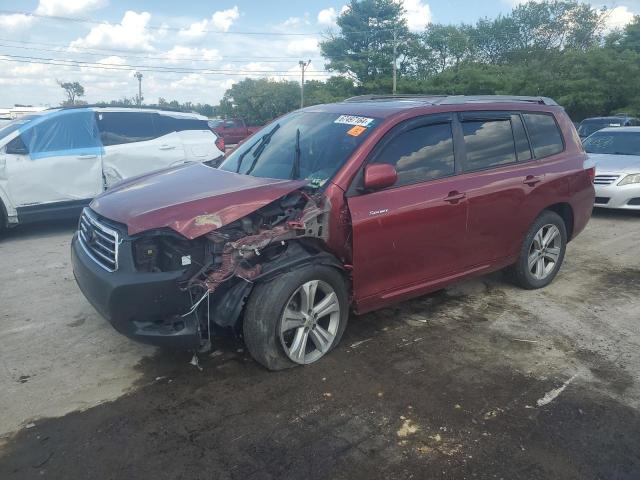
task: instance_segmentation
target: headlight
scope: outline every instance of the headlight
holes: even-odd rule
[[[640,183],[640,173],[635,173],[637,174],[632,174],[628,175],[621,180],[618,185],[621,186],[631,184]]]

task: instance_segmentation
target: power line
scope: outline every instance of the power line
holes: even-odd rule
[[[0,55],[0,62],[50,65],[116,71],[134,71],[158,73],[184,74],[193,73],[204,75],[243,76],[261,74],[282,77],[297,77],[298,73],[292,73],[288,71],[282,71],[226,70],[202,69],[186,69],[167,67],[149,67],[145,66],[139,67],[127,65],[91,63],[86,63],[74,61],[66,61],[62,59],[41,59],[25,57],[19,58],[4,58]],[[323,77],[328,73],[317,71],[310,74],[310,76]]]
[[[184,73],[198,73],[204,71],[220,73],[236,73],[238,70],[206,68],[172,67],[157,65],[147,65],[143,64],[137,65],[102,62],[91,62],[78,60],[57,58],[48,58],[28,56],[5,54],[4,56],[11,58],[38,61],[44,61],[63,62],[68,63],[72,66],[91,66],[95,65],[101,67],[105,66],[130,69],[146,68],[156,70],[178,70]],[[254,73],[278,73],[280,72],[289,73],[291,72],[280,70],[245,70]],[[325,73],[322,71],[313,71],[310,73]]]
[[[117,56],[130,59],[153,60],[176,61],[211,62],[216,61],[224,61],[228,63],[245,63],[255,61],[262,63],[283,63],[289,61],[293,61],[298,57],[283,57],[277,60],[272,57],[239,57],[232,57],[220,56],[209,59],[198,57],[191,57],[167,56],[171,52],[167,51],[165,57],[159,56],[125,55],[117,55]],[[72,53],[82,55],[87,55],[97,57],[103,57],[107,54],[87,51],[83,51],[75,52],[71,50],[55,49],[17,45],[11,45],[0,43],[0,47],[12,49],[19,49],[32,51],[45,52],[62,53],[67,54]]]
[[[13,15],[22,15],[35,18],[80,23],[85,23],[101,25],[114,25],[109,22],[86,18],[68,17],[64,16],[44,15],[30,12],[6,10],[0,10],[0,14]],[[200,29],[199,32],[210,34],[233,35],[279,36],[301,36],[322,35],[322,32],[312,32],[308,33],[294,32],[236,31],[229,31]],[[165,31],[186,31],[191,25],[184,27],[175,27],[163,25],[144,25],[143,29]]]

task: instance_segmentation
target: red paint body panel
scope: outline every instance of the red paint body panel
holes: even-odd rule
[[[127,225],[129,234],[133,235],[147,230],[168,227],[190,239],[195,238],[243,217],[289,193],[305,185],[306,181],[278,180],[247,176],[216,169],[200,164],[189,164],[149,174],[117,185],[95,199],[90,205],[93,210],[104,217]]]
[[[436,290],[465,277],[495,271],[516,261],[524,236],[532,222],[545,209],[559,204],[570,205],[573,218],[572,238],[585,228],[592,210],[595,190],[583,165],[586,157],[574,127],[561,107],[524,103],[473,103],[450,105],[431,105],[423,101],[405,100],[344,103],[309,107],[304,111],[330,112],[376,118],[380,122],[325,187],[324,196],[330,206],[327,246],[352,274],[354,307],[362,313]],[[566,140],[563,153],[539,160],[531,160],[396,188],[346,196],[349,187],[378,142],[399,123],[422,115],[474,111],[535,111],[553,113]],[[217,215],[222,225],[236,220],[302,186],[306,182],[255,178],[212,169],[199,165],[163,171],[121,184],[93,202],[92,207],[99,214],[127,225],[131,234],[154,228],[169,227],[192,239],[217,227],[199,224],[198,216]],[[443,200],[452,193],[464,195],[456,202]],[[539,181],[527,182],[533,176]]]

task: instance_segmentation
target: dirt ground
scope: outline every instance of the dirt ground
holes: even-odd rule
[[[240,343],[220,338],[213,353],[202,358],[202,372],[190,364],[188,354],[157,351],[122,338],[94,313],[75,286],[69,263],[69,240],[75,225],[33,226],[10,231],[0,244],[0,478],[307,479],[437,478],[448,479],[639,479],[640,472],[640,214],[597,211],[585,232],[569,245],[563,269],[550,288],[527,292],[509,285],[500,273],[468,281],[452,288],[361,317],[352,316],[341,345],[318,365],[276,373],[267,372],[248,357]]]

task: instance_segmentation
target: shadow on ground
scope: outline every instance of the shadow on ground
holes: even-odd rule
[[[500,291],[488,289],[480,306],[449,293],[441,292],[361,317],[353,317],[339,348],[317,365],[275,373],[267,372],[248,357],[241,344],[226,339],[218,343],[215,353],[202,357],[202,372],[189,364],[187,354],[161,352],[139,364],[144,377],[132,392],[118,400],[60,418],[43,420],[17,434],[5,447],[0,462],[0,479],[29,478],[44,475],[49,478],[292,479],[454,478],[557,479],[640,479],[640,418],[638,412],[603,395],[576,379],[555,401],[538,408],[536,401],[568,379],[564,377],[541,379],[511,365],[507,358],[537,355],[544,346],[512,339],[487,327],[492,309],[504,308]],[[450,317],[448,312],[464,307],[461,314]]]

